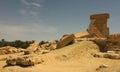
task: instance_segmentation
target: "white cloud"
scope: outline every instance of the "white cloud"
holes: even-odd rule
[[[39,18],[38,14],[39,16],[39,9],[41,6],[42,5],[38,3],[40,2],[36,2],[36,0],[32,1],[28,0],[21,0],[22,5],[23,3],[24,8],[21,8],[19,11],[19,13],[23,15],[23,17],[27,18],[26,19],[26,22],[28,24],[24,24],[24,27],[22,23],[22,25],[9,26],[9,28],[8,28],[5,26],[4,25],[2,29],[0,29],[1,32],[3,28],[7,30],[3,32],[5,32],[10,35],[11,35],[11,39],[14,39],[16,37],[16,38],[20,38],[25,37],[23,38],[30,39],[28,38],[32,39],[32,37],[35,38],[39,38],[37,37],[44,38],[45,35],[49,36],[55,34],[55,36],[57,32],[57,28],[56,27],[44,24],[44,22],[42,22],[43,20]],[[28,21],[29,21],[32,20],[31,22],[33,23],[31,23],[27,22]],[[9,33],[12,32],[14,33]],[[12,38],[13,36],[14,38]]]
[[[41,4],[37,3],[36,0],[32,1],[28,0],[20,0],[23,5],[24,3],[24,8],[20,9],[19,12],[19,13],[26,17],[26,15],[29,19],[31,17],[38,18],[38,15],[39,11],[38,13],[40,6],[41,8]]]
[[[20,39],[23,40],[33,40],[38,39],[42,36],[45,37],[43,36],[48,35],[46,37],[50,35],[51,33],[52,35],[57,33],[57,28],[53,26],[45,25],[40,25],[35,23],[31,24],[26,25],[28,24],[20,25],[14,25],[10,24],[10,26],[8,22],[8,24],[1,24],[0,22],[1,27],[0,25],[0,38],[4,38],[10,40]]]
[[[22,3],[26,5],[30,5],[30,3],[25,0],[21,0]]]
[[[42,6],[38,3],[34,2],[29,2],[26,0],[21,0],[21,1],[24,5],[31,6],[40,7]]]
[[[34,6],[36,7],[40,7],[42,6],[38,3],[33,2],[33,3],[30,4]]]

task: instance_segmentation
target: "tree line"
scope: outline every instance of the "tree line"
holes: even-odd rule
[[[5,39],[1,39],[0,42],[0,47],[8,46],[12,46],[18,48],[24,48],[25,49],[26,48],[31,44],[35,42],[34,40],[30,41],[23,41],[19,40],[11,41],[6,41]],[[40,45],[44,44],[49,41],[43,41],[43,40],[39,42]],[[57,43],[60,41],[57,40],[53,40]]]
[[[5,39],[1,39],[0,42],[0,47],[8,46],[12,46],[18,48],[26,48],[31,44],[35,42],[34,40],[30,41],[25,41],[17,40],[13,41],[9,42],[11,41],[6,41]]]

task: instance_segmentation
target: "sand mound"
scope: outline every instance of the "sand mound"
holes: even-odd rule
[[[81,41],[83,42],[79,42],[77,46],[78,47],[76,47],[70,52],[67,54],[71,57],[75,57],[79,58],[80,56],[84,56],[91,57],[92,55],[93,54],[97,52],[99,52],[99,48],[98,45],[91,41]]]
[[[91,55],[97,52],[99,52],[99,49],[98,44],[97,46],[94,42],[90,41],[82,41],[77,43],[64,47],[63,48],[52,51],[50,53],[46,54],[45,58],[46,56],[45,60],[52,62],[49,60],[55,60],[53,62],[56,60],[65,61],[72,58],[75,59],[77,59],[81,57],[94,57]]]

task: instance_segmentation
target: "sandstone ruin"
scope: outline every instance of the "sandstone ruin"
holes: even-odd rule
[[[107,19],[109,18],[109,14],[107,13],[103,14],[95,14],[90,16],[91,23],[90,24],[87,30],[89,33],[91,37],[95,37],[99,38],[108,37],[109,35],[109,28],[107,26]]]
[[[90,16],[90,21],[91,21],[89,26],[86,30],[86,31],[73,34],[67,36],[61,39],[57,46],[57,48],[61,48],[71,43],[77,42],[75,41],[78,40],[81,38],[83,39],[84,38],[89,38],[90,41],[92,37],[92,40],[100,39],[104,39],[106,41],[104,42],[111,43],[118,43],[116,45],[120,50],[120,34],[114,34],[110,35],[109,28],[108,26],[107,28],[107,19],[111,18],[110,17],[109,13],[104,13],[102,14],[94,14]],[[109,46],[110,48],[110,45]],[[113,48],[113,45],[112,46]]]
[[[81,40],[81,44],[82,45],[76,43],[76,44],[81,46],[84,48],[77,47],[79,48],[72,47],[75,48],[72,52],[71,50],[69,54],[68,52],[68,57],[72,57],[79,56],[78,54],[82,55],[82,54],[90,55],[88,54],[95,56],[93,57],[98,57],[114,59],[120,59],[120,34],[110,34],[109,29],[107,26],[107,19],[110,17],[108,13],[103,13],[105,14],[95,14],[90,16],[90,21],[91,21],[89,26],[86,30],[86,31],[73,34],[69,34],[63,35],[63,36],[58,43],[54,42],[47,42],[43,44],[35,43],[31,44],[26,50],[23,50],[24,54],[23,56],[18,56],[14,58],[14,57],[9,58],[5,58],[6,60],[7,65],[11,65],[28,66],[32,66],[36,64],[42,63],[43,61],[42,57],[38,56],[39,55],[45,54],[50,52],[50,50],[58,49],[66,46],[73,43],[77,42],[79,43]],[[16,53],[17,50],[7,48],[7,50],[0,50],[0,54],[1,54],[8,53],[3,51],[7,51],[11,53]],[[102,50],[107,52],[101,53],[95,53],[98,52],[100,51],[98,50],[102,51]],[[32,52],[33,53],[36,53],[37,55],[33,55],[31,56]],[[63,57],[67,57],[66,55],[62,55]],[[38,52],[41,54],[37,54],[36,52]],[[28,54],[30,55],[25,55]],[[100,48],[101,46],[101,50]]]

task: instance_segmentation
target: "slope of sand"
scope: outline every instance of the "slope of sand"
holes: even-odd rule
[[[42,55],[42,56],[44,60],[45,61],[41,64],[38,64],[34,66],[28,67],[23,68],[23,67],[16,66],[12,66],[4,67],[6,65],[5,61],[0,61],[0,72],[120,72],[120,60],[116,60],[101,58],[96,58],[92,57],[92,54],[97,52],[99,51],[99,47],[97,45],[90,41],[81,41],[83,42],[76,43],[72,45],[67,46],[63,48],[52,51],[49,53]],[[98,71],[96,71],[96,67],[97,68],[102,64],[108,65],[108,68],[105,68]],[[0,56],[0,58],[7,56],[10,56],[8,55],[4,55]]]

